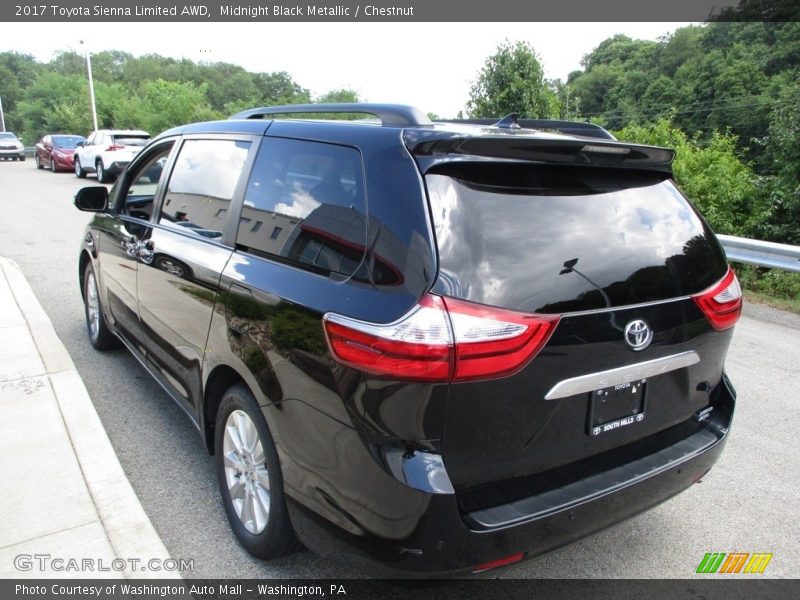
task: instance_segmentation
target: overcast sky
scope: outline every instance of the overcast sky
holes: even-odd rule
[[[60,50],[80,50],[79,39],[93,52],[113,49],[126,51],[136,56],[149,53],[208,62],[229,62],[257,72],[287,71],[301,85],[316,95],[341,87],[356,89],[363,101],[411,104],[444,117],[454,117],[467,101],[470,85],[486,60],[504,39],[529,41],[541,57],[546,77],[565,79],[570,72],[579,68],[581,58],[608,37],[620,32],[636,39],[658,39],[686,23],[356,23],[128,23],[124,24],[48,23],[30,23],[4,24],[0,50],[33,54],[39,61],[48,61]]]

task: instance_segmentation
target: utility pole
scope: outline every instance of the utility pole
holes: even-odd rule
[[[6,131],[5,127],[4,114],[2,104],[2,97],[0,97],[0,129],[3,133],[4,132]]]
[[[87,65],[89,85],[90,97],[92,112],[94,131],[98,130],[95,96],[94,92],[92,71],[90,54],[87,47],[84,45],[84,41],[80,39],[80,43],[84,48],[85,56],[87,61]]]

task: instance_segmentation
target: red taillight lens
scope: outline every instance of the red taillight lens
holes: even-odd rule
[[[121,150],[125,148],[125,146],[123,145],[114,144],[106,148],[106,151],[112,151]]]
[[[448,380],[452,370],[452,338],[444,304],[440,297],[428,295],[406,315],[394,323],[383,325],[369,323],[329,313],[324,318],[325,331],[332,355],[342,363],[375,375],[400,376],[404,379],[431,381]]]
[[[332,355],[342,363],[372,374],[406,380],[453,382],[508,376],[520,370],[540,351],[551,335],[561,317],[550,315],[532,315],[488,307],[450,298],[443,298],[429,294],[423,297],[418,305],[398,321],[385,325],[364,322],[333,314],[325,314],[324,321],[326,334]]]
[[[741,315],[742,305],[742,292],[734,271],[729,267],[727,273],[720,281],[701,293],[694,295],[693,299],[708,319],[713,328],[719,332],[735,325]]]
[[[533,315],[489,307],[449,298],[444,298],[452,326],[456,349],[456,368],[453,381],[463,381],[508,376],[518,371],[534,357],[548,340],[560,318],[558,315]]]

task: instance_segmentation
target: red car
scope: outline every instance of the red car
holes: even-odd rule
[[[53,172],[60,170],[66,170],[71,171],[74,165],[73,161],[74,153],[78,143],[85,141],[85,137],[77,135],[55,134],[51,135],[46,135],[36,144],[34,158],[37,169],[49,168]]]

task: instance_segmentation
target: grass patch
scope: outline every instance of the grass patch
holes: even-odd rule
[[[800,299],[793,299],[780,298],[756,291],[744,290],[744,297],[746,302],[762,304],[778,309],[798,314],[800,314]]]
[[[765,304],[776,308],[800,314],[800,273],[787,272],[775,269],[765,269],[748,265],[736,265],[736,271],[745,293],[745,300]]]

